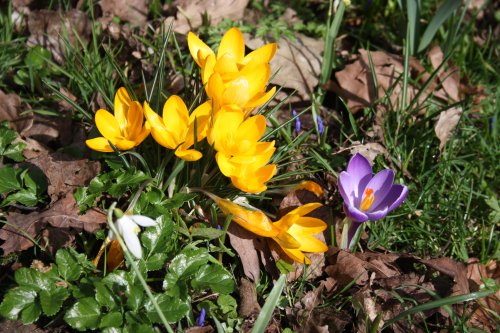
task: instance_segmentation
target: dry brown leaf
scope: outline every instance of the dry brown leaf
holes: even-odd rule
[[[257,236],[235,223],[230,223],[229,227],[227,231],[232,248],[237,252],[243,267],[244,273],[246,277],[253,281],[258,281],[260,276],[260,266],[255,241]]]
[[[239,288],[240,301],[238,307],[238,311],[239,315],[245,318],[258,315],[260,312],[261,308],[258,302],[255,282],[249,280],[245,278],[241,278]]]
[[[79,208],[72,194],[68,194],[66,197],[62,198],[56,202],[48,209],[42,212],[33,212],[29,214],[11,213],[7,215],[7,223],[0,231],[0,239],[5,241],[0,247],[4,250],[4,255],[19,251],[25,250],[35,245],[27,236],[36,239],[47,229],[46,236],[51,237],[58,237],[57,239],[49,238],[46,243],[50,246],[49,250],[58,250],[52,246],[55,244],[64,244],[66,245],[71,236],[79,232],[84,231],[92,233],[99,229],[102,225],[106,223],[106,215],[100,211],[94,210],[89,210],[84,215],[79,215]],[[50,227],[63,229],[60,232],[56,232]]]
[[[135,26],[140,26],[144,25],[147,21],[148,7],[148,0],[101,0],[100,5],[105,15],[117,16],[122,20],[130,23]]]
[[[371,106],[380,98],[385,96],[386,92],[391,92],[389,97],[392,106],[396,107],[402,103],[402,81],[401,76],[404,71],[402,57],[382,51],[369,52],[372,58],[374,73],[377,79],[378,91],[375,91],[375,86],[371,72],[368,54],[366,50],[360,48],[359,53],[354,62],[348,65],[342,70],[335,73],[335,76],[338,83],[330,81],[325,88],[333,91],[346,100],[349,108],[351,112],[355,113],[365,107]],[[413,100],[418,92],[418,88],[408,84],[406,105]],[[424,69],[416,59],[412,59],[410,63],[416,76],[421,76]],[[419,98],[418,103],[422,104],[430,94],[436,95],[440,92],[429,88]]]
[[[77,187],[87,185],[100,171],[100,166],[99,162],[86,159],[82,159],[74,160],[61,153],[57,152],[50,154],[42,154],[37,157],[26,161],[41,169],[48,179],[48,193],[51,198],[51,202],[57,201],[60,197],[64,197],[69,192],[73,192]]]
[[[271,83],[279,86],[296,90],[296,94],[304,100],[310,100],[311,95],[319,81],[322,60],[321,55],[324,48],[324,42],[301,34],[295,34],[295,40],[284,38],[280,39],[279,46],[275,56],[271,62],[271,68],[272,72],[277,74],[272,78]],[[251,47],[254,48],[263,45],[263,42],[251,41]]]
[[[438,73],[438,77],[442,84],[443,88],[447,95],[452,101],[456,102],[460,100],[460,75],[458,67],[451,65],[445,71],[443,67]],[[428,56],[431,62],[433,69],[436,70],[440,66],[444,59],[444,55],[439,45],[436,45],[429,51]]]
[[[28,113],[21,115],[22,110],[21,99],[18,95],[10,93],[11,94],[6,94],[0,89],[0,122],[5,121],[9,121],[11,127],[17,131],[21,135],[31,127],[33,123],[33,113]]]
[[[202,15],[207,14],[211,25],[216,25],[224,19],[230,19],[236,21],[242,19],[244,15],[244,11],[250,0],[214,0],[210,1],[198,0],[176,0],[172,5],[178,8],[177,18],[175,20],[173,26],[173,31],[184,34],[202,25]]]
[[[372,142],[364,144],[360,144],[359,142],[353,142],[353,144],[349,147],[351,155],[358,153],[362,154],[365,158],[369,160],[370,164],[373,164],[376,157],[381,154],[388,158],[388,153],[384,146],[376,142]]]
[[[365,285],[369,278],[367,270],[364,268],[365,262],[354,255],[348,252],[334,248],[332,248],[327,253],[327,262],[329,265],[325,267],[325,272],[332,278],[336,280],[336,281],[341,289],[353,281],[358,285]]]
[[[455,285],[453,289],[453,295],[458,295],[467,294],[470,292],[469,288],[469,284],[467,278],[467,270],[465,266],[461,263],[459,263],[450,258],[444,257],[440,258],[425,260],[420,260],[420,262],[427,266],[432,268],[437,271],[453,278]]]
[[[456,106],[440,113],[435,125],[434,129],[437,137],[440,141],[439,147],[441,151],[442,150],[454,131],[460,120],[463,111],[460,106]]]
[[[73,9],[66,12],[62,12],[47,10],[32,11],[28,18],[28,27],[31,34],[27,42],[28,46],[40,45],[48,49],[52,54],[55,60],[59,63],[63,63],[65,52],[67,46],[63,36],[67,36],[69,44],[73,47],[77,47],[81,44],[78,41],[87,42],[91,31],[91,23],[86,14],[78,10]]]
[[[202,327],[198,326],[187,328],[185,331],[185,333],[211,333],[215,331],[211,325],[207,325]]]

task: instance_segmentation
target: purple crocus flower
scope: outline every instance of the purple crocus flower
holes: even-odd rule
[[[344,210],[347,216],[353,222],[349,231],[349,243],[360,224],[369,220],[374,221],[384,218],[388,213],[402,204],[408,193],[408,187],[398,184],[393,184],[394,178],[394,171],[389,169],[382,170],[373,176],[372,171],[372,167],[366,158],[357,152],[351,159],[348,164],[347,170],[340,173],[338,180],[339,191],[344,200]]]

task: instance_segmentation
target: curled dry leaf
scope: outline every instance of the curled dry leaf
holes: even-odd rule
[[[41,154],[34,158],[27,161],[41,169],[48,179],[48,193],[51,198],[51,202],[55,202],[60,198],[65,196],[69,192],[73,192],[73,190],[80,186],[84,186],[100,172],[100,166],[99,162],[80,159],[74,160],[61,153],[57,152],[49,154]]]
[[[135,26],[139,26],[144,25],[147,21],[148,8],[148,4],[147,0],[101,0],[100,5],[105,15],[117,16],[122,20],[130,23]]]
[[[99,229],[102,225],[106,223],[106,215],[102,212],[95,210],[89,210],[84,215],[79,215],[79,208],[72,194],[69,194],[65,197],[60,199],[45,211],[39,212],[33,212],[29,214],[12,213],[8,214],[6,218],[8,223],[0,231],[0,239],[5,241],[0,247],[4,251],[4,255],[19,251],[25,250],[35,245],[30,239],[36,239],[43,234],[43,232],[49,228],[45,235],[50,238],[46,242],[50,246],[63,244],[67,245],[73,235],[83,231],[91,233]],[[61,232],[55,232],[49,227],[62,229]],[[49,248],[49,250],[57,250],[57,248]],[[40,245],[46,245],[42,240]]]
[[[178,8],[177,16],[173,25],[173,31],[180,33],[185,34],[191,30],[198,28],[202,23],[202,15],[207,14],[210,20],[210,24],[215,26],[224,19],[230,19],[236,21],[243,18],[245,9],[250,1],[248,0],[215,0],[211,1],[197,0],[193,1],[189,0],[176,0],[172,5]]]
[[[260,312],[261,308],[258,302],[255,282],[249,280],[245,278],[241,278],[240,281],[239,290],[240,300],[238,308],[239,315],[246,318],[258,315]]]
[[[437,137],[440,141],[439,147],[441,151],[442,150],[454,131],[460,120],[463,111],[460,106],[455,106],[440,113],[435,125],[434,129]]]
[[[446,93],[450,100],[456,102],[460,100],[460,75],[458,67],[450,64],[446,70],[446,66],[438,72],[438,78],[442,85],[444,92]],[[436,70],[441,65],[444,60],[444,55],[440,47],[441,46],[436,45],[429,51],[428,56],[431,62],[433,69]]]
[[[279,47],[274,57],[271,61],[271,67],[272,73],[276,73],[272,78],[271,83],[282,87],[296,90],[296,95],[300,96],[303,100],[310,100],[311,95],[319,81],[322,60],[321,55],[324,49],[324,42],[301,34],[296,33],[294,41],[286,37],[279,40]],[[255,49],[265,44],[264,41],[260,39],[245,38],[249,47]]]
[[[358,285],[364,285],[367,283],[369,276],[367,271],[365,268],[365,262],[349,252],[335,248],[331,248],[327,253],[327,263],[330,264],[325,267],[325,271],[329,277],[333,278],[337,283],[339,288],[342,288],[354,281]]]
[[[351,147],[349,147],[351,155],[358,153],[362,154],[365,158],[369,160],[370,164],[372,164],[377,156],[381,154],[385,156],[389,160],[388,156],[389,156],[387,151],[384,146],[376,142],[372,142],[364,144],[360,144],[359,142],[354,142]]]
[[[11,94],[6,94],[0,89],[0,122],[5,121],[9,121],[11,127],[17,131],[21,136],[26,131],[30,129],[33,123],[33,114],[30,112],[23,114],[21,99],[18,95],[10,93]]]
[[[239,226],[238,224],[231,222],[227,231],[232,248],[237,252],[243,267],[244,273],[251,281],[258,281],[260,276],[260,268],[259,259],[256,247],[256,235]]]
[[[335,73],[336,82],[331,81],[327,83],[326,89],[331,90],[347,101],[347,104],[351,112],[355,113],[364,108],[372,105],[381,98],[385,96],[386,92],[390,92],[389,100],[391,105],[395,108],[402,104],[402,95],[403,81],[401,77],[404,69],[402,58],[399,56],[381,51],[370,52],[373,63],[374,76],[376,77],[378,90],[376,92],[371,69],[367,50],[360,49],[359,54],[352,63],[347,65],[344,69]],[[411,71],[415,77],[429,77],[424,68],[415,58],[410,60]],[[431,94],[441,97],[445,96],[441,90],[436,91],[430,87],[420,96],[418,102],[421,105]],[[419,90],[419,88],[412,85],[408,85],[406,105],[414,99]]]
[[[50,50],[55,60],[59,63],[63,63],[66,47],[66,42],[63,36],[67,36],[67,43],[73,47],[79,47],[80,41],[87,42],[91,31],[91,23],[86,14],[78,10],[73,9],[66,12],[62,12],[47,10],[32,11],[28,18],[28,25],[30,36],[27,42],[28,46],[40,45]]]

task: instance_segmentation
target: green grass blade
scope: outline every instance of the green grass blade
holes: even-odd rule
[[[417,46],[416,43],[419,37],[419,29],[420,9],[420,5],[419,0],[408,0],[407,5],[407,9],[408,23],[407,27],[408,31],[409,45],[410,54],[413,55]]]
[[[438,10],[427,27],[423,34],[418,48],[418,52],[420,52],[427,48],[428,45],[430,44],[436,33],[441,26],[454,12],[456,8],[460,5],[461,1],[457,0],[447,0]]]
[[[395,317],[387,321],[382,328],[382,330],[402,319],[406,317],[414,314],[420,312],[425,311],[436,308],[453,304],[458,303],[470,301],[485,297],[497,291],[495,290],[485,290],[483,291],[475,292],[467,294],[448,297],[423,304],[416,306],[401,313]]]
[[[251,332],[254,333],[259,333],[264,332],[279,301],[280,296],[286,283],[286,275],[281,275],[271,291],[260,313],[255,322],[255,324]]]

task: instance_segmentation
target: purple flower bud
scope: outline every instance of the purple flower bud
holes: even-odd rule
[[[405,199],[408,193],[408,189],[405,185],[393,184],[394,178],[394,171],[389,169],[382,170],[373,176],[371,166],[367,159],[357,152],[350,160],[346,171],[341,172],[338,179],[339,192],[344,200],[344,210],[346,214],[353,222],[352,227],[349,233],[349,242],[360,224],[369,220],[374,221],[384,218],[388,213],[401,205]]]
[[[324,125],[322,119],[318,114],[317,117],[318,131],[319,135],[323,135],[325,130]]]
[[[203,327],[205,319],[206,313],[206,311],[203,307],[200,312],[200,314],[197,320],[196,321],[196,325],[201,327],[202,325]]]
[[[300,132],[301,128],[301,123],[299,117],[298,118],[296,110],[292,110],[292,113],[295,118],[296,116],[295,121],[295,132],[298,134]]]

